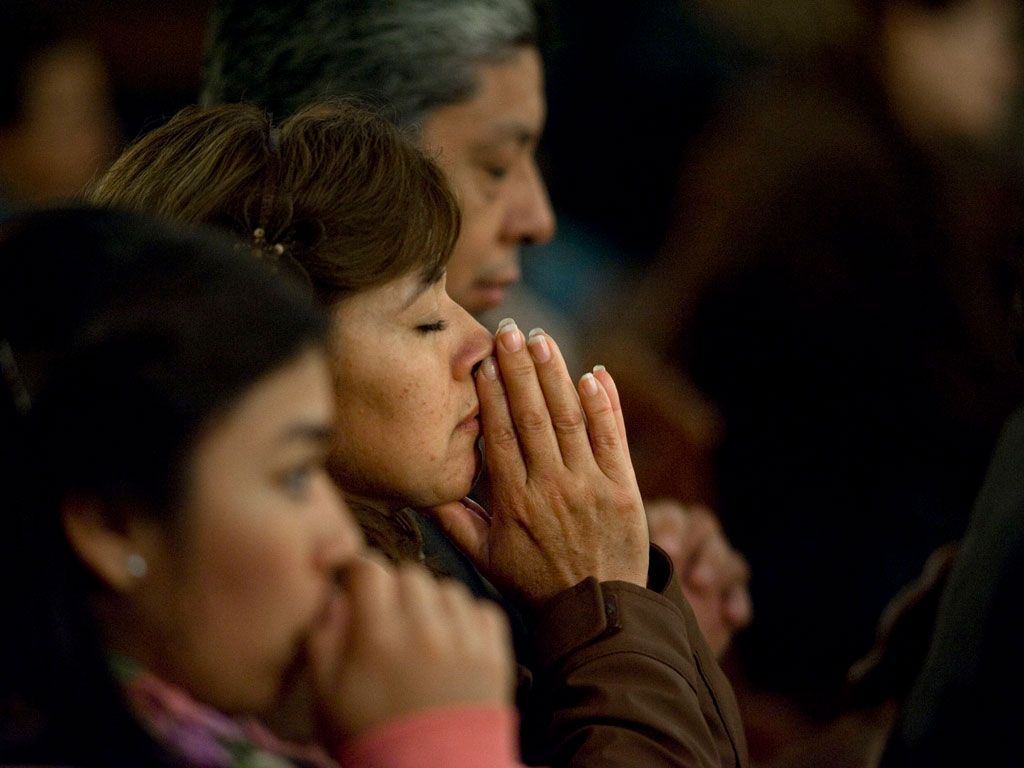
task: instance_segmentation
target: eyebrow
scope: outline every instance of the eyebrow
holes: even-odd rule
[[[510,141],[520,145],[528,145],[539,141],[539,132],[534,130],[530,127],[518,121],[510,121],[498,125],[493,129],[490,143],[495,141],[500,142],[506,142]]]
[[[328,444],[333,440],[334,430],[329,424],[317,423],[300,423],[292,424],[282,431],[279,437],[279,442],[283,443],[296,441],[309,442],[320,444]]]

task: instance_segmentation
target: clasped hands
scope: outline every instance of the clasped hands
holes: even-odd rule
[[[498,326],[494,355],[483,361],[476,374],[486,455],[491,484],[491,508],[489,513],[468,499],[436,507],[431,511],[448,534],[493,584],[528,608],[537,608],[560,592],[591,576],[602,581],[619,580],[646,587],[649,555],[649,536],[646,516],[629,455],[621,409],[613,378],[600,366],[574,385],[555,341],[538,328],[527,336],[509,319]]]
[[[682,587],[714,652],[723,653],[735,632],[750,623],[749,571],[744,560],[729,544],[715,518],[706,510],[664,501],[652,502],[646,512],[633,472],[618,393],[613,379],[600,365],[574,385],[555,341],[538,328],[526,337],[513,321],[505,320],[498,326],[494,356],[483,361],[476,375],[493,502],[489,513],[468,498],[431,510],[451,538],[494,584],[529,608],[537,608],[553,596],[592,575],[600,581],[619,580],[646,586],[650,539],[662,546],[674,560]]]

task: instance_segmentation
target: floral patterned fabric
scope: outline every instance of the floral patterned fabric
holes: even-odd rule
[[[112,668],[124,687],[128,703],[140,721],[157,741],[169,751],[183,759],[188,766],[196,768],[338,768],[337,764],[318,747],[306,747],[287,743],[279,739],[266,728],[252,719],[236,720],[196,701],[183,691],[167,683],[124,656],[111,659]]]

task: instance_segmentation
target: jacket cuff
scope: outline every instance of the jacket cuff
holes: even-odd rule
[[[671,561],[663,551],[652,545],[647,589],[620,581],[600,582],[591,577],[564,591],[548,602],[538,616],[532,635],[534,658],[539,672],[554,667],[580,649],[621,633],[630,616],[638,610],[645,615],[644,626],[650,625],[653,616],[661,615],[663,620],[652,623],[665,625],[667,631],[677,634],[684,617],[668,593],[673,585]],[[660,604],[653,614],[640,606],[650,601]]]

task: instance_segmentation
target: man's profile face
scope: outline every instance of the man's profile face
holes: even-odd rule
[[[474,315],[503,303],[506,288],[520,279],[519,250],[524,242],[543,243],[554,234],[554,215],[534,156],[545,118],[542,63],[536,48],[522,47],[505,62],[481,65],[478,71],[478,89],[468,100],[436,109],[428,116],[420,136],[423,148],[434,155],[447,176],[459,200],[462,216],[462,230],[447,269],[447,283],[449,295]]]

